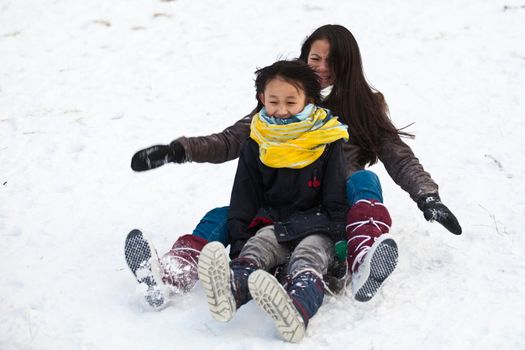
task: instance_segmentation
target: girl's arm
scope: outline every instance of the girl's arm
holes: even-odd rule
[[[328,151],[324,165],[322,184],[322,194],[323,206],[327,213],[332,223],[332,233],[334,241],[343,240],[345,237],[345,231],[346,217],[348,206],[346,196],[346,164],[343,151],[343,140],[338,140],[330,145]]]
[[[239,254],[242,248],[251,235],[248,231],[248,226],[252,221],[263,202],[263,187],[262,178],[258,166],[258,157],[259,155],[258,146],[253,140],[249,139],[243,144],[241,151],[232,191],[228,215],[228,232],[231,243],[230,256],[235,257]]]

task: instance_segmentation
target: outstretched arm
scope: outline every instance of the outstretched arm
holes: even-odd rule
[[[435,221],[439,222],[441,224],[448,230],[454,234],[459,235],[462,233],[462,229],[457,219],[453,213],[441,202],[439,195],[435,194],[431,194],[429,195],[425,195],[420,198],[417,203],[419,208],[423,211],[425,219],[430,222]]]
[[[131,166],[134,171],[144,171],[156,168],[170,162],[181,163],[193,161],[199,162],[222,163],[237,158],[242,144],[249,135],[251,121],[253,112],[219,133],[212,134],[207,136],[189,137],[180,137],[171,142],[169,145],[157,145],[146,148],[136,152],[132,158]]]
[[[462,234],[462,229],[457,219],[447,207],[441,202],[438,191],[438,186],[433,180],[428,172],[427,173],[408,145],[402,141],[399,137],[390,137],[383,140],[380,151],[378,155],[392,179],[403,189],[408,192],[413,200],[417,203],[419,208],[423,211],[426,221],[436,221],[443,225],[446,229],[455,234]]]
[[[239,157],[241,147],[244,141],[249,137],[251,121],[254,113],[253,112],[241,119],[231,126],[219,133],[212,134],[207,136],[193,137],[181,137],[173,141],[181,144],[185,151],[185,161],[199,162],[220,163],[235,159]]]
[[[242,144],[250,134],[250,126],[253,114],[251,113],[222,131],[222,132],[206,136],[186,137],[180,137],[171,142],[169,145],[156,145],[141,150],[134,154],[131,160],[131,169],[138,171],[143,171],[153,169],[170,162],[177,163],[193,162],[206,163],[223,163],[238,157]]]
[[[423,167],[418,160],[409,146],[398,137],[392,137],[382,138],[381,146],[378,155],[392,179],[404,190],[409,193],[410,196],[416,203],[422,195],[438,193],[438,185],[434,182],[429,173],[425,171]]]

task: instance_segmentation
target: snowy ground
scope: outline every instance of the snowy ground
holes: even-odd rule
[[[412,122],[417,138],[409,143],[440,187],[442,199],[458,216],[465,234],[455,237],[439,225],[427,223],[407,194],[394,184],[381,165],[371,168],[380,175],[400,246],[400,264],[377,297],[365,305],[347,296],[330,297],[312,322],[300,348],[407,349],[525,349],[525,236],[521,231],[525,224],[525,121],[525,0],[364,1],[186,0],[91,0],[0,0],[0,349],[230,349],[293,348],[279,339],[270,319],[251,302],[227,325],[212,321],[200,286],[159,313],[145,308],[123,258],[123,239],[130,229],[138,227],[151,235],[162,254],[180,234],[189,233],[207,209],[228,204],[236,163],[171,165],[145,173],[133,173],[129,167],[131,155],[141,147],[168,142],[180,135],[201,135],[222,130],[254,107],[253,71],[282,57],[295,58],[306,35],[324,23],[340,23],[351,29],[360,44],[367,77],[387,97],[394,122],[400,127]]]

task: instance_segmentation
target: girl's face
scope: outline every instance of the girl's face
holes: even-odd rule
[[[277,77],[267,82],[264,92],[259,94],[259,98],[265,107],[267,114],[276,118],[286,119],[298,114],[305,108],[306,102],[306,97],[304,91],[278,77]]]
[[[307,58],[307,64],[316,72],[320,79],[321,89],[326,87],[334,84],[335,76],[330,67],[329,63],[330,43],[325,39],[321,39],[313,42],[310,48],[310,51]]]

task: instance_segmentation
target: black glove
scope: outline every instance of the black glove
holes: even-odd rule
[[[169,145],[155,145],[139,151],[132,156],[131,167],[134,171],[143,171],[153,169],[163,165],[169,162],[182,163],[185,161],[186,155],[183,146],[178,141],[174,141]]]
[[[449,231],[454,234],[459,235],[462,233],[462,229],[457,219],[451,211],[442,203],[438,194],[429,194],[425,195],[418,199],[417,204],[420,210],[422,210],[426,220],[431,222],[436,221],[443,225]]]

